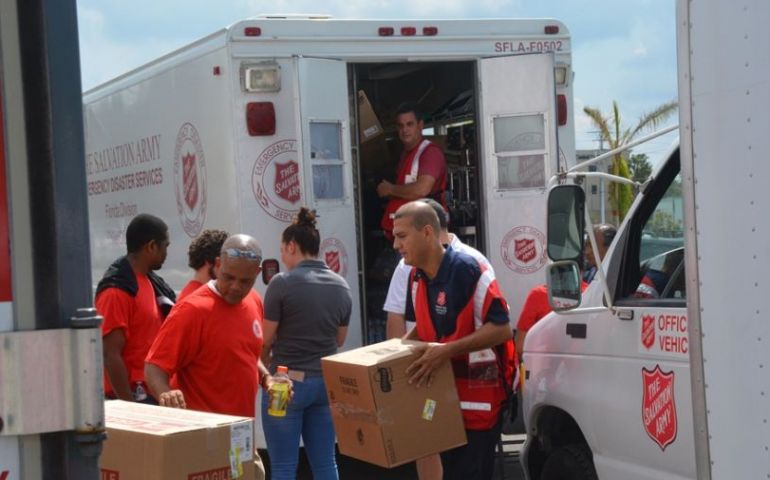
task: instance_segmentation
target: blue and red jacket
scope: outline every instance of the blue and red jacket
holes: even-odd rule
[[[491,270],[480,264],[473,257],[448,247],[435,277],[431,280],[420,270],[413,267],[410,277],[405,314],[406,320],[416,321],[418,337],[421,341],[447,343],[472,334],[486,322],[509,325],[508,307]],[[512,339],[492,348],[452,358],[452,364],[466,430],[486,430],[492,428],[498,420],[501,408],[512,392],[516,367],[515,347]]]

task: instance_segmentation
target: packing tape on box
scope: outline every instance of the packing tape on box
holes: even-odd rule
[[[333,402],[330,406],[334,413],[343,418],[354,421],[362,421],[374,424],[383,424],[383,418],[376,413],[358,406],[340,402]]]

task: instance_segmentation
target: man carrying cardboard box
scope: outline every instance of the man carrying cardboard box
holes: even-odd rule
[[[487,268],[469,255],[441,246],[439,219],[429,204],[417,201],[406,204],[398,209],[394,218],[394,247],[403,255],[405,263],[412,266],[407,297],[406,319],[416,321],[416,327],[406,337],[434,343],[422,348],[422,356],[407,368],[410,383],[419,386],[430,383],[433,372],[444,362],[451,359],[468,440],[467,445],[441,453],[445,479],[492,479],[495,447],[501,433],[503,412],[513,389],[515,353],[509,321],[507,304],[501,294],[496,281]]]

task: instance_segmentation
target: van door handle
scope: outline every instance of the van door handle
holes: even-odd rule
[[[566,335],[570,336],[574,338],[580,338],[584,339],[587,338],[587,325],[582,323],[566,323]]]

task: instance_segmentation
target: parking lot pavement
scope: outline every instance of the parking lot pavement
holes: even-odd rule
[[[337,458],[339,471],[341,480],[417,480],[416,470],[413,463],[391,469],[387,469],[354,459],[338,453]],[[519,461],[519,453],[525,437],[524,434],[502,435],[503,452],[497,454],[494,480],[523,480],[524,476]],[[301,453],[297,480],[312,480],[312,474],[303,449]]]

